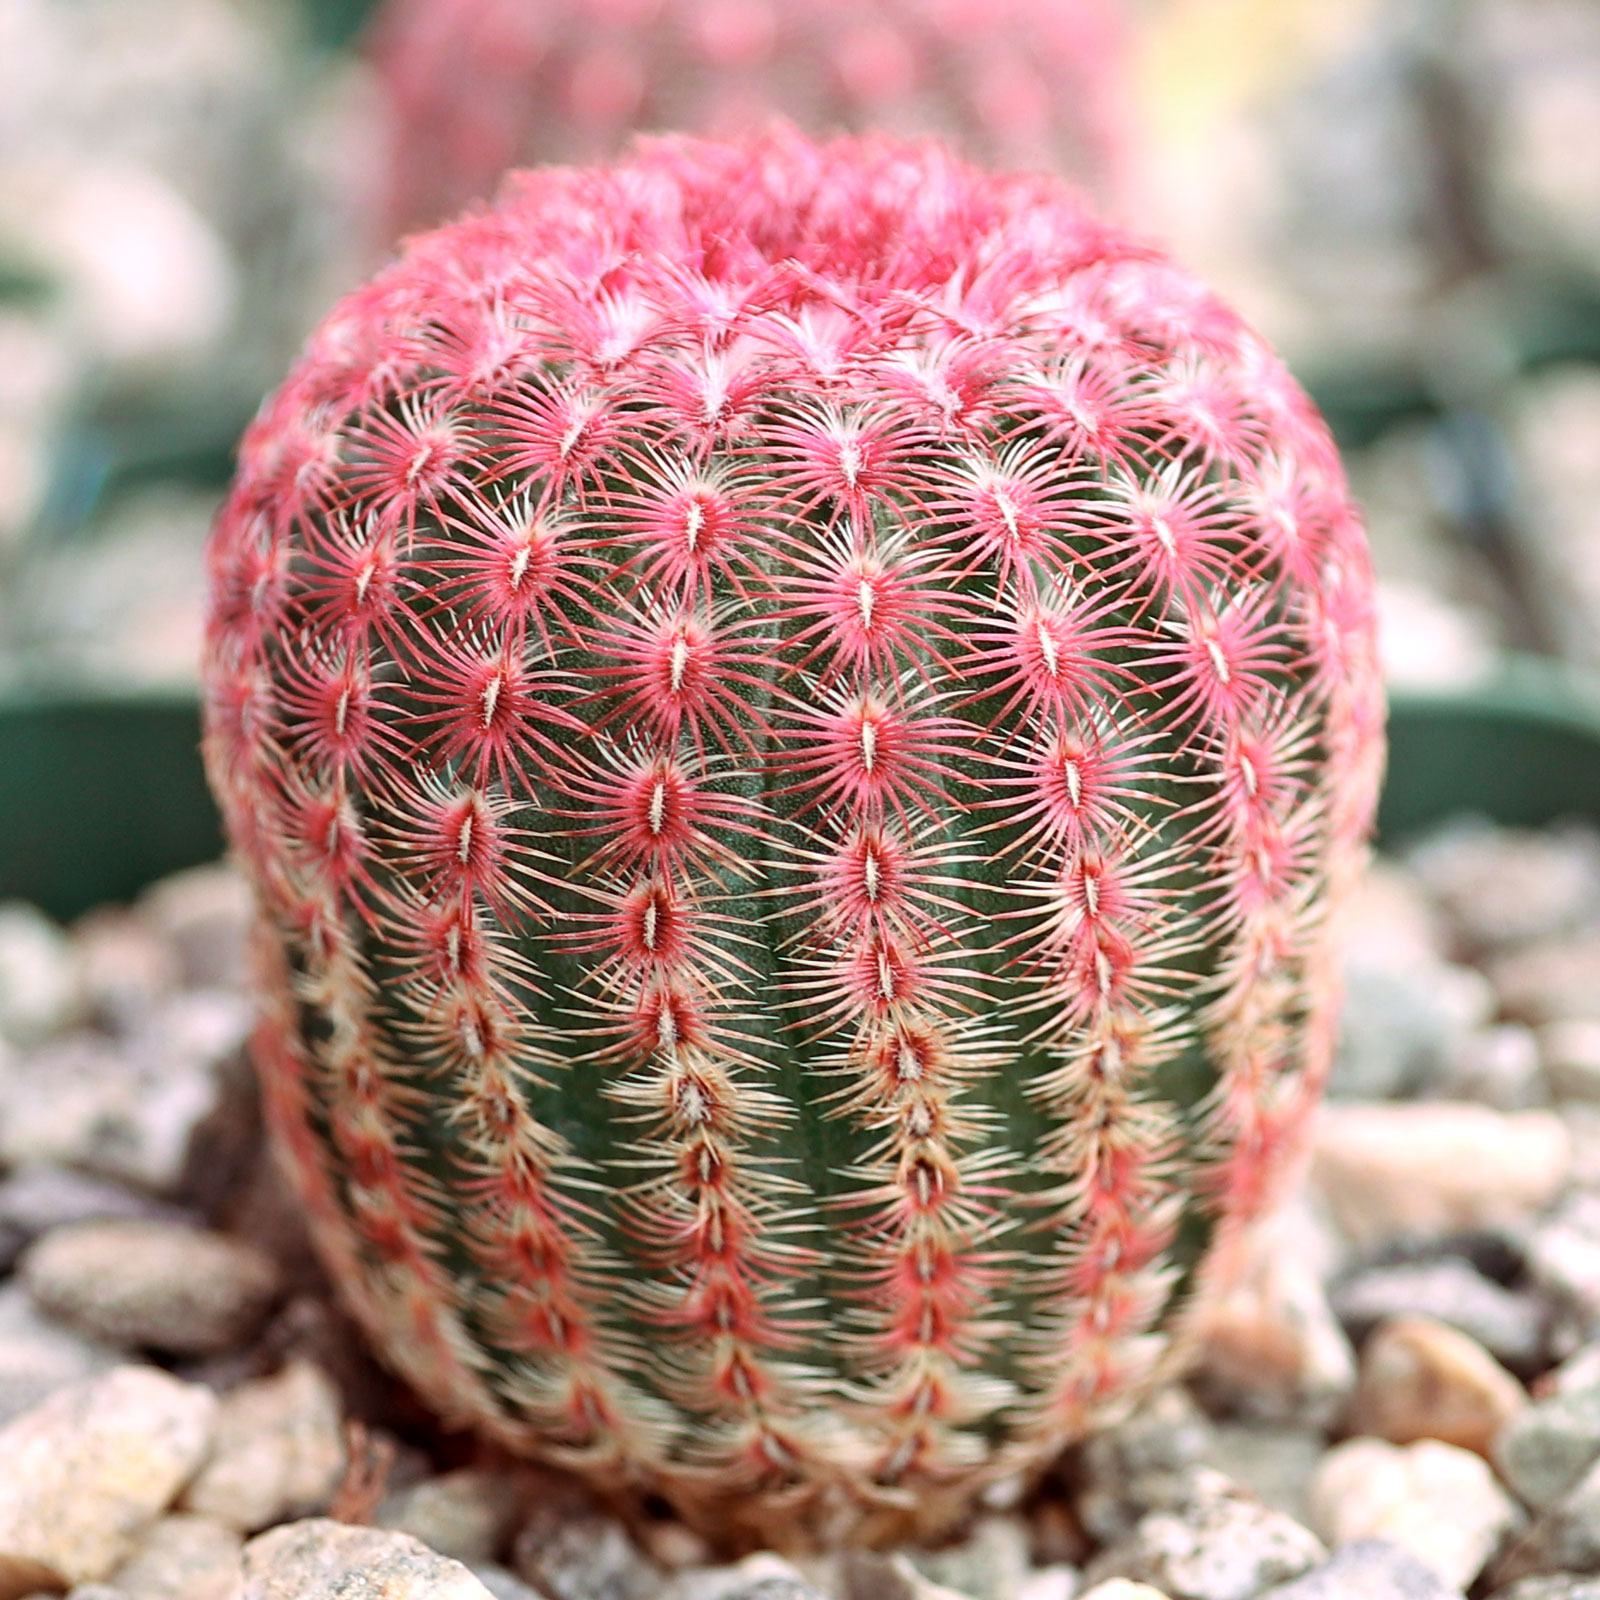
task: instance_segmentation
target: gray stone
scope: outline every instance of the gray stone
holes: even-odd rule
[[[244,1549],[244,1580],[240,1600],[490,1600],[490,1591],[464,1565],[432,1551],[408,1535],[372,1528],[351,1526],[323,1519],[310,1519],[281,1525],[253,1539]]]
[[[1569,1196],[1554,1214],[1541,1220],[1526,1240],[1525,1255],[1529,1275],[1533,1282],[1556,1302],[1557,1307],[1577,1322],[1581,1337],[1590,1338],[1600,1331],[1600,1193],[1580,1192]]]
[[[184,1221],[184,1213],[177,1207],[103,1177],[48,1163],[34,1163],[22,1166],[0,1182],[0,1221],[16,1227],[28,1240],[54,1228],[76,1223],[116,1218]]]
[[[1539,1041],[1533,1030],[1520,1023],[1504,1023],[1470,1032],[1448,1062],[1440,1078],[1437,1091],[1439,1098],[1475,1101],[1507,1112],[1546,1104],[1550,1098]]]
[[[233,1348],[256,1332],[280,1290],[277,1266],[260,1251],[226,1235],[154,1220],[108,1220],[55,1229],[36,1242],[23,1258],[20,1275],[38,1307],[94,1337],[174,1354],[205,1355]]]
[[[1497,827],[1476,820],[1451,826],[1408,853],[1407,862],[1446,914],[1460,943],[1474,950],[1486,950],[1569,933],[1600,910],[1600,841],[1591,829],[1579,827],[1526,830]]]
[[[1600,1462],[1596,1463],[1562,1499],[1543,1511],[1507,1553],[1492,1575],[1496,1583],[1508,1583],[1528,1575],[1562,1573],[1600,1573]]]
[[[1017,1600],[1075,1600],[1081,1585],[1081,1575],[1076,1567],[1065,1563],[1054,1563],[1032,1569],[1017,1591]]]
[[[1081,1595],[1078,1600],[1169,1600],[1162,1592],[1148,1584],[1121,1578],[1114,1578],[1098,1584]]]
[[[279,1374],[239,1385],[222,1397],[216,1417],[214,1449],[184,1495],[185,1506],[245,1532],[254,1532],[275,1522],[302,1518],[325,1509],[344,1472],[346,1455],[339,1395],[329,1379],[313,1362],[291,1360]]]
[[[1152,1584],[1176,1600],[1251,1600],[1265,1589],[1300,1575],[1327,1557],[1322,1543],[1307,1528],[1242,1493],[1215,1474],[1204,1474],[1189,1504],[1180,1510],[1149,1512],[1129,1537],[1092,1560],[1085,1576],[1091,1585],[1116,1576]]]
[[[1600,1019],[1600,931],[1575,939],[1544,942],[1519,949],[1493,960],[1487,969],[1505,1015],[1537,1027],[1570,1019]]]
[[[209,1519],[182,1513],[164,1517],[150,1528],[130,1558],[112,1575],[111,1584],[131,1600],[228,1600],[237,1590],[241,1580],[242,1539],[235,1531]]]
[[[620,1522],[593,1510],[556,1499],[539,1501],[515,1538],[511,1568],[551,1600],[651,1600],[664,1586],[664,1574],[637,1548]]]
[[[673,1574],[661,1596],[661,1600],[748,1600],[759,1591],[762,1600],[821,1600],[819,1591],[789,1562],[769,1551],[761,1551],[732,1564],[693,1567]]]
[[[1544,1072],[1552,1094],[1559,1100],[1589,1104],[1600,1103],[1600,1018],[1578,1018],[1553,1022],[1538,1030],[1537,1036]]]
[[[1411,1099],[1436,1088],[1465,1049],[1473,1031],[1493,1015],[1493,996],[1487,981],[1474,970],[1439,962],[1421,966],[1375,961],[1357,947],[1352,949],[1344,967],[1345,995],[1338,1052],[1329,1082],[1329,1094],[1342,1100]]]
[[[1462,1591],[1445,1583],[1432,1569],[1403,1548],[1384,1540],[1360,1540],[1340,1547],[1325,1563],[1297,1579],[1264,1592],[1257,1600],[1462,1600]]]
[[[1546,1309],[1533,1294],[1505,1289],[1453,1254],[1432,1260],[1369,1268],[1354,1274],[1330,1289],[1330,1305],[1351,1337],[1360,1342],[1381,1322],[1401,1315],[1423,1315],[1448,1325],[1473,1338],[1506,1366],[1524,1374],[1541,1368],[1546,1352]]]
[[[1553,1574],[1526,1578],[1505,1587],[1494,1590],[1490,1600],[1600,1600],[1600,1579],[1570,1574]]]
[[[123,1351],[85,1336],[39,1313],[20,1283],[0,1283],[0,1423],[7,1422],[38,1404],[55,1391],[71,1383],[111,1370],[126,1359]]]
[[[430,1478],[385,1497],[373,1519],[378,1526],[408,1533],[438,1552],[471,1565],[495,1561],[511,1534],[526,1500],[527,1481],[514,1474],[469,1468]]]
[[[1192,1471],[1208,1458],[1211,1447],[1211,1425],[1185,1390],[1174,1388],[1163,1389],[1119,1425],[1092,1436],[1081,1451],[1082,1488],[1077,1499],[1078,1518],[1094,1537],[1106,1543],[1129,1535],[1141,1517],[1152,1509],[1182,1505],[1190,1494]]]
[[[493,1563],[472,1563],[468,1568],[496,1600],[544,1600],[537,1590],[525,1583],[509,1570]]]
[[[1014,1600],[1026,1579],[1030,1568],[1028,1527],[1020,1518],[1011,1516],[990,1516],[979,1519],[968,1537],[960,1543],[933,1550],[914,1550],[907,1553],[913,1563],[931,1582],[977,1600]]]
[[[210,1392],[148,1367],[125,1367],[67,1387],[0,1430],[0,1600],[9,1600],[34,1590],[104,1580],[125,1560],[196,1469],[209,1447],[216,1402]]]
[[[1308,1521],[1308,1491],[1311,1478],[1326,1445],[1321,1430],[1256,1422],[1232,1423],[1215,1423],[1207,1462],[1269,1506],[1303,1523]]]
[[[187,986],[244,989],[248,976],[247,944],[253,909],[250,891],[242,876],[229,865],[218,864],[198,867],[165,878],[144,893],[134,911],[171,945],[177,957],[182,981]]]
[[[1492,1458],[1503,1479],[1525,1503],[1538,1511],[1550,1507],[1576,1486],[1595,1461],[1600,1459],[1600,1385],[1550,1395],[1527,1407],[1507,1425],[1495,1442]]]
[[[19,1044],[31,1044],[50,1036],[73,1020],[79,1000],[70,944],[65,933],[37,908],[19,901],[0,902],[0,1036]]]

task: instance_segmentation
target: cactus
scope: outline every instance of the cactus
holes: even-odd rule
[[[722,138],[759,131],[775,113],[818,132],[866,131],[942,135],[985,164],[1055,171],[1073,176],[1107,202],[1125,186],[1126,143],[1121,126],[1126,32],[1118,0],[392,0],[378,15],[371,50],[387,122],[383,207],[388,234],[437,221],[488,192],[509,165],[608,158],[636,131],[685,131]]]
[[[1382,756],[1368,555],[1328,434],[1283,368],[1233,313],[1159,254],[1092,219],[1051,179],[984,176],[937,148],[778,133],[746,147],[663,139],[612,168],[518,174],[495,209],[429,234],[333,312],[249,432],[210,548],[206,760],[233,842],[263,908],[258,1059],[269,1121],[334,1279],[387,1358],[447,1417],[615,1490],[662,1492],[702,1525],[771,1539],[820,1529],[868,1538],[947,1524],[984,1482],[1029,1469],[1178,1369],[1246,1226],[1281,1186],[1324,1077],[1335,1019],[1329,920],[1362,856]]]

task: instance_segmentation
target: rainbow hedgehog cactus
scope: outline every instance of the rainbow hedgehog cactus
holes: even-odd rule
[[[234,846],[260,898],[265,1015],[256,1044],[270,1124],[335,1281],[388,1360],[445,1416],[615,1490],[659,1493],[723,1536],[895,1535],[947,1525],[985,1482],[1030,1469],[1176,1371],[1240,1236],[1294,1156],[1328,1064],[1335,1003],[1329,920],[1362,857],[1382,753],[1368,555],[1327,433],[1282,367],[1235,315],[1158,253],[1094,221],[1051,180],[985,176],[938,149],[774,134],[746,147],[662,140],[612,168],[519,174],[495,209],[412,240],[403,258],[337,308],[250,431],[211,545],[206,754]]]
[[[941,134],[984,163],[1067,172],[1105,198],[1124,187],[1127,156],[1121,118],[1128,43],[1120,0],[391,0],[379,13],[370,48],[388,124],[384,207],[389,236],[454,212],[490,189],[509,165],[608,158],[637,130],[684,130],[722,138],[760,131],[775,112],[816,131],[883,129],[895,134]]]

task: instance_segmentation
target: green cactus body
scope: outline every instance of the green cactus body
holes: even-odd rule
[[[1324,1078],[1334,1019],[1329,920],[1361,856],[1382,754],[1367,553],[1329,439],[1301,393],[1240,320],[1158,254],[1092,221],[1050,181],[985,177],[932,148],[781,136],[742,148],[664,140],[613,169],[523,174],[495,209],[413,241],[402,260],[335,310],[251,431],[213,541],[206,759],[235,847],[263,906],[261,1070],[272,1128],[340,1288],[387,1358],[445,1415],[612,1488],[660,1491],[705,1525],[772,1536],[943,1524],[989,1479],[1029,1468],[1176,1369],[1234,1237],[1275,1191]]]

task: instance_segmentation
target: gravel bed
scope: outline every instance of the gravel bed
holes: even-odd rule
[[[1041,1483],[1000,1486],[958,1542],[939,1549],[793,1556],[761,1551],[731,1564],[670,1517],[618,1516],[570,1481],[440,1430],[370,1359],[332,1299],[260,1145],[243,996],[245,893],[225,867],[198,869],[155,886],[132,908],[99,910],[65,931],[25,904],[0,905],[0,1600],[70,1591],[75,1600],[315,1600],[376,1595],[397,1600],[1231,1600],[1600,1600],[1600,834],[1577,826],[1524,833],[1464,822],[1377,866],[1349,917],[1345,1040],[1300,1189],[1260,1233],[1246,1273],[1213,1315],[1199,1369],[1113,1430],[1067,1453]]]

